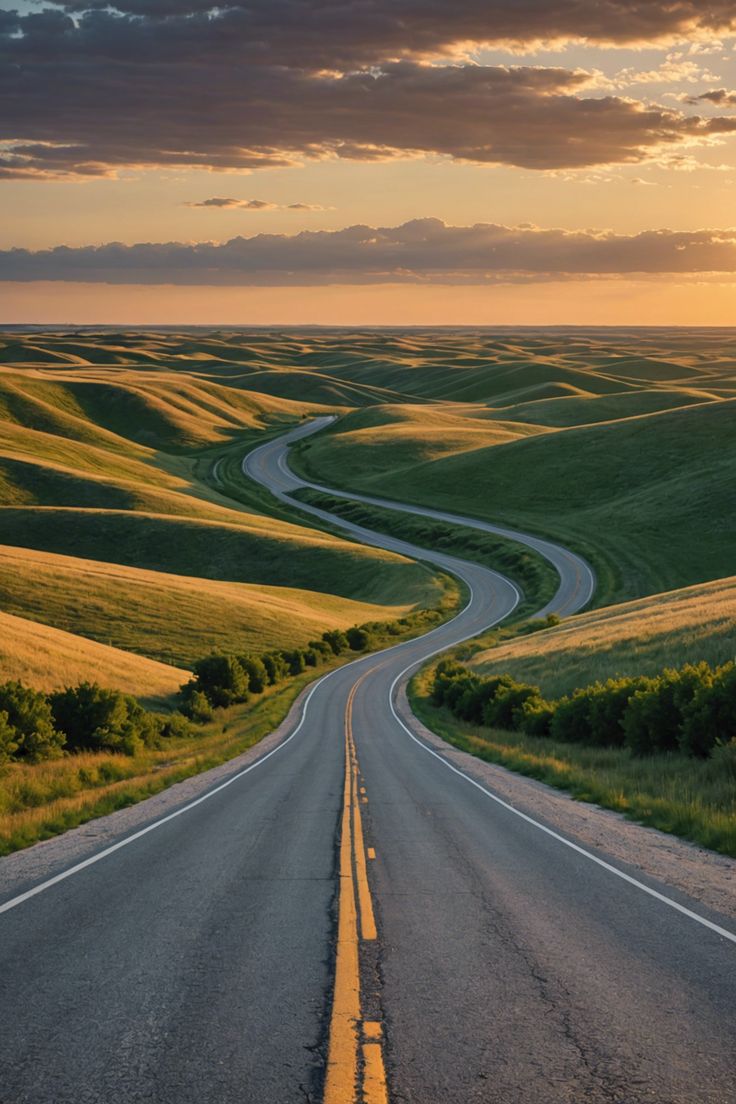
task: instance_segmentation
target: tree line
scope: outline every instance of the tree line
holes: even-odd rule
[[[303,648],[239,654],[214,653],[194,663],[193,678],[180,688],[177,710],[167,715],[147,710],[131,695],[89,682],[47,693],[13,680],[0,685],[0,764],[14,761],[34,763],[75,752],[98,751],[135,755],[145,748],[161,748],[167,739],[196,737],[197,726],[212,720],[216,710],[227,709],[289,679],[324,664],[345,653],[369,651],[384,641],[430,626],[442,618],[438,610],[421,610],[395,621],[366,623],[343,630],[329,630]]]
[[[435,670],[431,694],[433,704],[447,707],[456,717],[471,723],[591,746],[628,748],[636,757],[665,752],[679,752],[688,756],[706,758],[720,745],[736,739],[736,665],[732,662],[713,668],[706,662],[668,669],[653,677],[617,678],[595,683],[551,702],[544,698],[538,686],[518,682],[508,674],[482,677],[450,658],[440,662]]]

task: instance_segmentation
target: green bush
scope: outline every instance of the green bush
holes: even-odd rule
[[[347,650],[349,646],[346,634],[339,629],[325,631],[322,635],[322,640],[328,644],[334,655],[338,655]]]
[[[578,689],[570,696],[565,696],[556,702],[553,716],[550,723],[550,734],[554,739],[572,743],[589,743],[590,731],[590,719],[591,693],[586,689]]]
[[[261,658],[267,673],[269,685],[275,685],[287,677],[289,673],[289,667],[283,655],[278,652],[264,654]]]
[[[162,724],[157,717],[143,709],[135,699],[118,691],[100,687],[96,684],[84,683],[52,694],[49,699],[55,724],[65,736],[68,750],[113,751],[133,755],[145,745],[154,747],[161,733]]]
[[[169,715],[159,717],[160,731],[161,738],[166,739],[182,739],[191,738],[195,735],[195,731],[192,726],[189,719],[180,712],[177,711]]]
[[[643,692],[652,683],[650,678],[629,678],[609,679],[604,684],[596,683],[591,689],[589,700],[590,743],[596,746],[611,747],[620,747],[624,745],[626,738],[623,722],[628,713],[632,699],[638,692]]]
[[[524,700],[517,714],[517,727],[526,734],[533,736],[548,736],[550,732],[550,726],[555,707],[553,703],[547,701],[538,696],[530,696]]]
[[[5,723],[15,732],[10,742],[16,743],[14,758],[35,762],[56,757],[61,754],[65,741],[64,734],[55,727],[50,704],[46,695],[15,681],[0,685],[0,711],[8,716]]]
[[[9,724],[9,717],[8,712],[4,711],[0,713],[0,765],[12,758],[18,747],[17,734],[14,728]]]
[[[736,785],[736,735],[729,740],[718,742],[713,749],[711,753],[709,766],[715,778],[727,780]]]
[[[687,754],[699,757],[707,757],[715,747],[718,741],[730,741],[736,734],[736,665],[732,662],[720,667],[711,673],[708,668],[702,671],[699,685],[694,690],[691,699],[682,706],[683,720],[680,732],[680,749]]]
[[[295,649],[290,651],[282,651],[282,655],[287,667],[287,674],[292,677],[300,674],[304,672],[306,668],[305,654],[302,649]]]
[[[184,715],[196,723],[204,724],[213,718],[213,708],[206,694],[197,688],[196,680],[192,680],[183,686],[180,693],[182,703],[181,708]]]
[[[643,685],[632,695],[622,721],[622,728],[625,734],[625,742],[635,756],[644,756],[664,751],[676,751],[679,746],[685,709],[704,679],[710,679],[710,669],[705,665],[694,667],[689,665],[679,670],[667,669],[654,679],[643,680]]]
[[[349,647],[353,651],[365,651],[370,647],[372,640],[371,636],[368,630],[361,626],[353,626],[347,630],[346,635]]]
[[[644,677],[611,679],[579,689],[553,703],[542,699],[539,688],[516,682],[509,674],[483,678],[449,657],[436,664],[430,697],[434,705],[448,708],[458,717],[468,722],[509,730],[521,730],[530,735],[548,735],[563,742],[602,747],[628,747],[635,756],[679,750],[690,756],[706,757],[719,745],[736,738],[736,664],[729,663],[714,671],[705,662],[675,670],[667,669],[655,678]]]
[[[194,666],[195,684],[197,689],[204,693],[212,706],[225,708],[234,704],[247,701],[249,692],[249,682],[248,675],[235,656],[213,654],[196,662]]]
[[[252,654],[246,654],[237,656],[238,661],[248,677],[248,688],[251,693],[259,694],[263,692],[269,681],[268,673],[265,665],[263,659],[259,656]]]
[[[498,684],[492,697],[487,700],[483,710],[483,722],[491,727],[513,730],[518,727],[522,708],[527,700],[540,698],[539,687],[519,683],[507,676],[505,681],[497,680]]]

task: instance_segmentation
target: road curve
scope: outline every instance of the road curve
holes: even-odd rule
[[[604,846],[587,850],[502,801],[427,746],[397,714],[394,691],[407,669],[511,613],[519,598],[513,583],[492,571],[352,527],[359,539],[434,562],[464,579],[472,596],[462,614],[427,635],[334,671],[313,685],[298,725],[283,743],[195,801],[74,868],[0,898],[0,1104],[226,1104],[357,1103],[349,1068],[357,1053],[364,1104],[579,1104],[732,1104],[736,1023],[736,937],[727,920],[680,893],[610,859]],[[284,447],[292,435],[250,453],[245,469],[281,495],[290,489]],[[560,602],[584,604],[585,588],[561,566]]]
[[[335,416],[324,416],[305,423],[289,433],[263,445],[249,453],[243,461],[243,471],[250,478],[264,485],[277,497],[294,505],[288,496],[296,490],[307,488],[342,498],[405,513],[431,518],[513,540],[534,550],[550,562],[557,572],[560,580],[557,592],[537,616],[543,617],[552,612],[564,617],[579,612],[591,601],[597,582],[593,569],[581,556],[554,542],[502,526],[430,508],[407,505],[388,499],[340,490],[305,480],[293,472],[288,465],[288,450],[290,445],[325,428],[335,420]],[[408,549],[408,545],[400,541],[389,544],[386,538],[329,513],[300,502],[300,508],[335,524],[365,542],[395,549]],[[425,558],[435,558],[424,553]]]

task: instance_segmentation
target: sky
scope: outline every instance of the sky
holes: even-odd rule
[[[0,13],[0,323],[456,325],[461,324],[727,325],[736,322],[736,6],[729,0],[349,0],[172,0],[18,0]]]

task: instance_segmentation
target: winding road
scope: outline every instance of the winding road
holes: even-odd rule
[[[461,770],[421,737],[398,692],[407,675],[423,660],[509,616],[520,599],[513,582],[485,568],[368,531],[310,506],[309,510],[363,541],[435,563],[465,580],[471,598],[460,615],[425,636],[358,660],[314,682],[291,729],[269,751],[258,750],[197,797],[97,851],[92,840],[86,856],[0,896],[0,1104],[236,1104],[317,1104],[486,1104],[733,1104],[736,1025],[736,936],[731,923],[678,891],[624,867],[601,848],[592,851],[510,804]],[[561,576],[558,593],[544,612],[574,612],[590,600],[595,582],[585,562],[557,545],[474,521],[448,518],[530,543],[553,562]],[[243,470],[283,499],[303,483],[287,467],[288,444],[325,426],[321,419],[250,452]],[[395,510],[397,503],[362,497]]]

